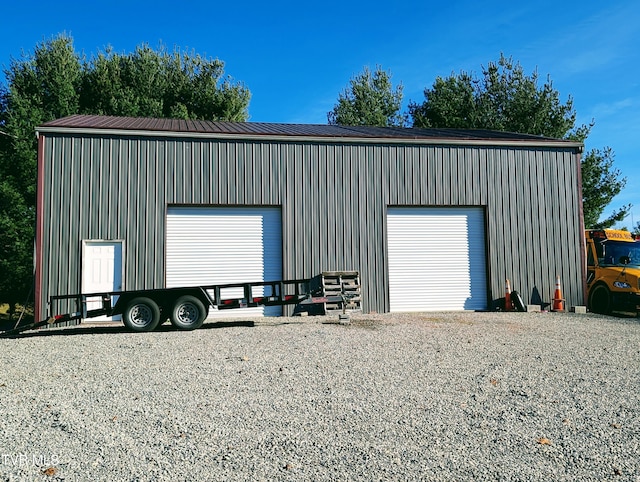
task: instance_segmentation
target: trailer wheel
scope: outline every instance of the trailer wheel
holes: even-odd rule
[[[609,290],[605,285],[599,284],[592,289],[589,298],[589,307],[592,312],[606,315],[611,313],[611,298]]]
[[[197,298],[193,296],[183,296],[176,300],[171,313],[171,323],[177,328],[181,330],[193,330],[199,328],[203,323],[207,315],[207,310],[202,302]]]
[[[143,297],[139,297],[132,300],[128,303],[126,308],[123,313],[123,321],[126,327],[134,331],[141,332],[152,331],[158,326],[160,319],[160,310],[157,304],[151,299]]]

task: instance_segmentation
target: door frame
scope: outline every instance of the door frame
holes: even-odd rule
[[[85,270],[88,266],[87,259],[87,247],[93,244],[97,244],[120,245],[120,286],[118,290],[114,285],[113,291],[125,291],[125,269],[124,265],[125,253],[125,242],[121,239],[83,239],[82,243],[80,282],[81,293],[85,294]],[[108,317],[105,316],[92,319],[94,321],[119,321],[121,318],[119,314],[118,316]],[[117,296],[112,298],[112,306],[117,301]]]
[[[482,230],[481,235],[483,245],[482,254],[483,258],[482,269],[484,279],[484,283],[480,284],[484,289],[484,308],[466,306],[462,309],[458,308],[455,310],[466,310],[483,311],[489,309],[490,305],[490,292],[489,281],[490,277],[489,266],[487,228],[487,213],[486,206],[448,205],[388,205],[386,209],[385,218],[385,233],[386,241],[385,247],[386,269],[386,293],[389,311],[391,312],[391,289],[390,283],[391,271],[391,262],[389,254],[390,231],[389,226],[389,219],[393,214],[394,211],[398,212],[405,210],[419,216],[420,214],[432,217],[437,216],[436,212],[447,213],[446,215],[458,215],[462,213],[467,215],[471,212],[475,212],[478,216],[477,221],[481,221]],[[419,246],[414,243],[411,245],[416,249],[423,246]],[[474,264],[475,268],[479,268],[480,264]],[[473,280],[470,278],[470,289]],[[469,268],[473,264],[470,261]],[[471,296],[475,293],[471,291]],[[477,299],[482,300],[482,296]]]
[[[184,283],[175,284],[173,279],[169,278],[169,266],[172,264],[169,259],[177,244],[172,244],[170,233],[171,217],[174,221],[184,215],[190,215],[206,217],[206,223],[212,222],[211,217],[229,216],[236,219],[243,219],[247,215],[253,218],[257,216],[261,217],[261,237],[265,236],[267,219],[277,220],[277,231],[278,241],[277,250],[278,262],[272,265],[277,268],[277,274],[267,276],[264,272],[269,259],[274,258],[266,254],[265,249],[271,246],[262,237],[261,246],[262,265],[261,269],[263,281],[270,281],[283,278],[284,249],[283,230],[283,209],[281,205],[168,205],[165,214],[165,242],[164,265],[165,287],[173,287],[184,286]],[[283,316],[285,307],[275,306],[262,306],[240,310],[219,310],[214,307],[210,307],[207,319],[224,318],[233,318],[251,316]],[[212,277],[207,277],[206,280],[189,281],[188,284],[221,284],[250,281],[243,277],[238,279],[221,281]],[[210,237],[208,243],[214,242]],[[255,277],[252,281],[259,281]]]

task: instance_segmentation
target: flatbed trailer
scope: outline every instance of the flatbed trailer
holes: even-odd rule
[[[46,319],[15,327],[0,334],[2,337],[45,326],[77,321],[105,316],[110,317],[120,315],[125,326],[133,331],[142,332],[152,331],[168,319],[179,330],[194,330],[201,326],[207,317],[210,306],[222,310],[263,306],[308,305],[322,303],[345,303],[348,295],[323,296],[311,291],[311,279],[299,279],[264,282],[237,283],[188,287],[72,294],[50,296],[48,306],[48,315]],[[55,314],[57,306],[62,303],[76,306],[73,311]],[[241,290],[242,296],[236,295]],[[269,294],[256,294],[262,292]]]

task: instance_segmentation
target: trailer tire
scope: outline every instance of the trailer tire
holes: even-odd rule
[[[158,325],[160,321],[160,310],[156,302],[149,298],[143,297],[139,297],[132,300],[128,303],[123,313],[123,321],[126,327],[134,331],[141,332],[153,331]]]
[[[208,313],[208,312],[204,304],[196,297],[187,295],[179,298],[175,302],[171,312],[171,323],[177,328],[181,330],[193,330],[201,327]]]
[[[611,296],[609,290],[606,285],[601,284],[597,284],[591,291],[589,297],[589,307],[592,312],[607,315],[611,313]]]

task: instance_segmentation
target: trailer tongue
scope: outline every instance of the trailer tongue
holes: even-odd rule
[[[339,293],[323,294],[311,289],[311,279],[242,283],[174,288],[50,296],[48,305],[50,314],[55,312],[60,305],[74,306],[75,310],[49,316],[43,320],[15,327],[0,333],[0,337],[10,336],[25,331],[51,325],[100,317],[121,315],[125,326],[134,331],[144,332],[153,330],[168,318],[176,328],[183,330],[192,330],[200,327],[207,317],[210,306],[220,310],[262,306],[309,305],[332,303],[344,307],[355,295],[348,290],[342,289]]]

